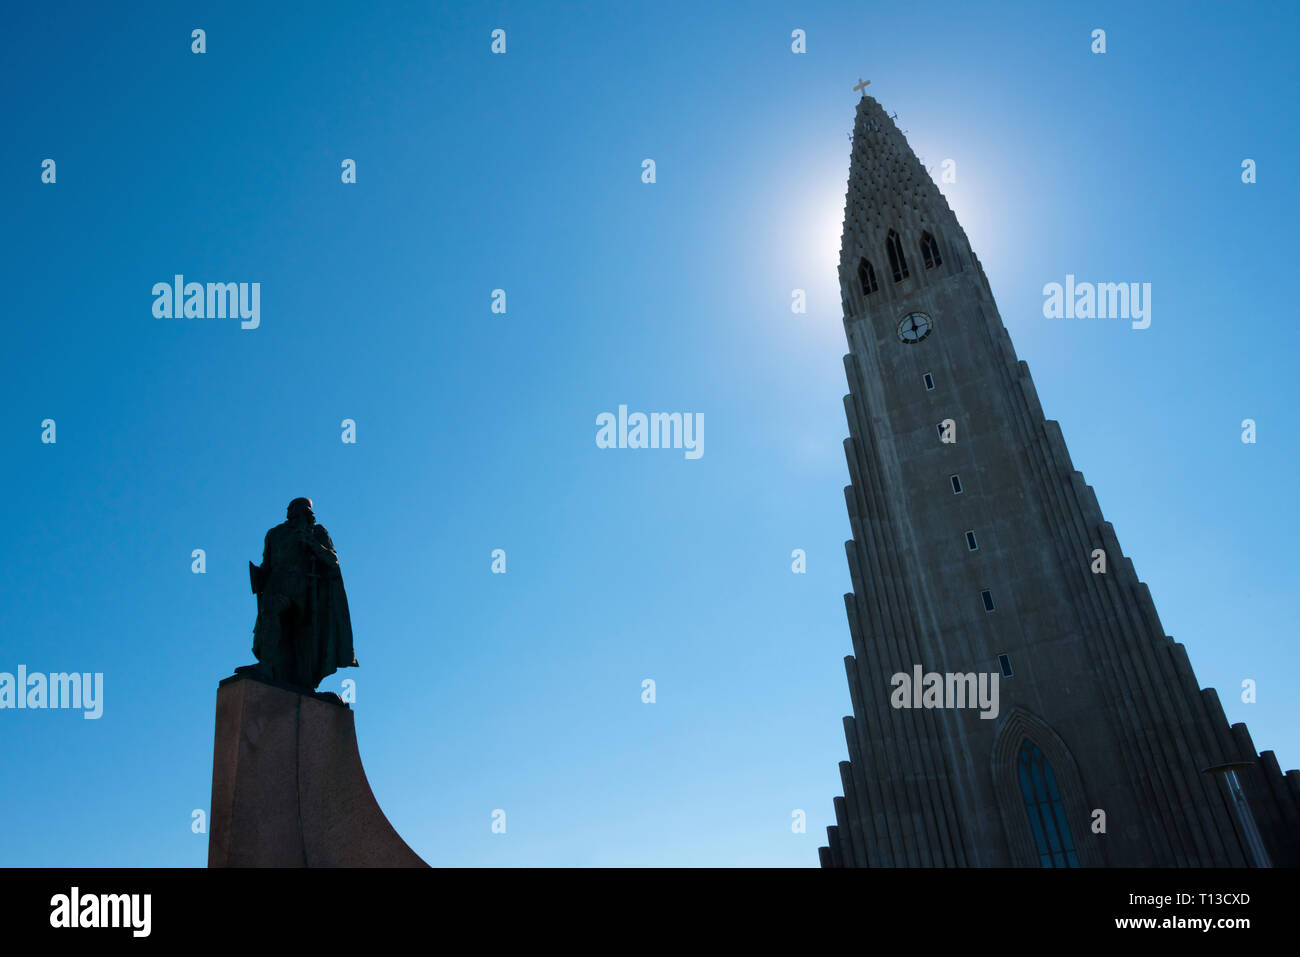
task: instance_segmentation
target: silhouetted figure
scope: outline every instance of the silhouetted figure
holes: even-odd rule
[[[340,668],[356,666],[349,612],[338,558],[326,529],[316,523],[310,498],[296,498],[288,504],[287,521],[266,532],[262,566],[250,564],[250,581],[259,602],[252,650],[259,664],[235,670],[313,690],[322,679]]]

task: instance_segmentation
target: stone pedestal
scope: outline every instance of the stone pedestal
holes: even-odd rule
[[[367,782],[358,749],[352,709],[332,695],[310,693],[244,676],[235,676],[220,683],[217,698],[212,800],[209,818],[209,867],[253,866],[284,867],[426,866],[386,820]]]

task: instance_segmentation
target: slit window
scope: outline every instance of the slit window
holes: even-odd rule
[[[935,387],[933,376],[929,373],[923,374],[923,380],[926,391],[933,391]]]
[[[995,610],[994,602],[990,590],[982,590],[980,595],[984,608],[986,612],[991,612]]]
[[[973,530],[965,531],[965,539],[969,550],[972,551],[978,550],[979,546],[978,546],[975,534]]]
[[[963,490],[961,481],[958,475],[955,474],[950,476],[950,481],[954,494],[960,494]]]
[[[1013,677],[1014,673],[1011,666],[1009,655],[1005,654],[999,654],[998,660],[1002,676],[1008,678]]]

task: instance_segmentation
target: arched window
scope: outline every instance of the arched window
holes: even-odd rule
[[[891,229],[887,237],[887,247],[889,260],[895,282],[899,282],[908,277],[909,274],[902,247],[898,234]]]
[[[858,272],[863,295],[865,296],[875,292],[878,288],[875,272],[870,262],[864,258],[862,258],[859,265]]]
[[[921,245],[925,267],[928,269],[942,264],[937,242],[928,231],[922,234]]]
[[[1021,793],[1029,819],[1041,866],[1047,868],[1076,868],[1080,866],[1068,825],[1056,778],[1050,765],[1037,746],[1026,737],[1020,748],[1017,764]]]

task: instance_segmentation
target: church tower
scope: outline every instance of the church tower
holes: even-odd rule
[[[1272,752],[1257,753],[1244,724],[1228,725],[1214,689],[1199,689],[1184,647],[1165,635],[1151,598],[1068,453],[1058,423],[1045,419],[1026,363],[1018,361],[979,261],[949,206],[892,121],[873,98],[864,95],[857,108],[839,271],[848,344],[845,448],[851,483],[845,491],[852,532],[846,547],[853,592],[845,596],[853,653],[845,661],[854,716],[843,718],[850,760],[839,763],[843,789],[821,858],[822,866],[1260,866],[1300,864],[1300,771],[1282,773]]]

